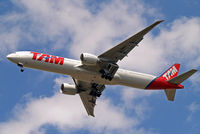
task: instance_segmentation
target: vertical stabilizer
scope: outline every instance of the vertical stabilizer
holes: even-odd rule
[[[179,71],[180,65],[181,64],[175,64],[171,67],[160,76],[161,77],[165,80],[166,80],[166,81],[171,79],[177,76]]]
[[[180,64],[175,64],[172,66],[160,76],[160,78],[166,80],[164,81],[168,81],[174,78],[178,75],[180,66]],[[174,101],[175,96],[176,92],[176,89],[165,89],[164,92],[165,90],[165,94],[168,100],[170,101]]]

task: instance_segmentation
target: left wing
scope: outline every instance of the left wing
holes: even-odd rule
[[[79,94],[85,108],[89,116],[90,115],[94,117],[94,108],[96,104],[96,100],[98,96],[99,98],[101,94],[105,87],[104,85],[93,83],[86,82],[75,79],[73,79],[75,83],[78,90],[79,90]]]
[[[151,30],[157,25],[162,22],[164,21],[162,20],[158,21],[157,21],[151,25],[134,35],[121,43],[105,52],[99,56],[98,57],[103,60],[106,61],[113,63],[115,63],[119,60],[121,60],[136,46],[137,46],[138,43],[142,40],[144,35],[146,34]]]

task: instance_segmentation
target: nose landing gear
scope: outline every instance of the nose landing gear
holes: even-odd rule
[[[22,69],[19,71],[24,72],[24,68],[20,68]]]
[[[20,63],[16,64],[22,69],[19,71],[24,72],[24,68],[23,63],[18,62]]]

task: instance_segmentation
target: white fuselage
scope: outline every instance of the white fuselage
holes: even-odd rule
[[[151,83],[152,80],[156,78],[156,76],[130,71],[122,69],[118,69],[114,77],[111,81],[101,78],[101,74],[99,72],[88,69],[83,68],[82,65],[81,61],[69,59],[67,58],[63,58],[64,60],[62,64],[62,66],[60,61],[59,60],[56,64],[55,60],[50,61],[50,57],[46,57],[42,58],[40,57],[42,55],[37,55],[36,59],[33,59],[33,55],[31,52],[27,51],[21,51],[23,52],[19,52],[13,53],[7,56],[8,59],[17,64],[21,63],[26,67],[46,71],[63,74],[65,75],[69,75],[74,78],[83,81],[95,83],[110,85],[122,85],[136,88],[145,89],[149,83]]]

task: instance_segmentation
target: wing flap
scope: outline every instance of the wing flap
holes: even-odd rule
[[[86,110],[89,116],[90,115],[94,117],[94,109],[96,101],[96,98],[91,98],[93,97],[84,92],[80,93],[79,94],[81,99]]]

